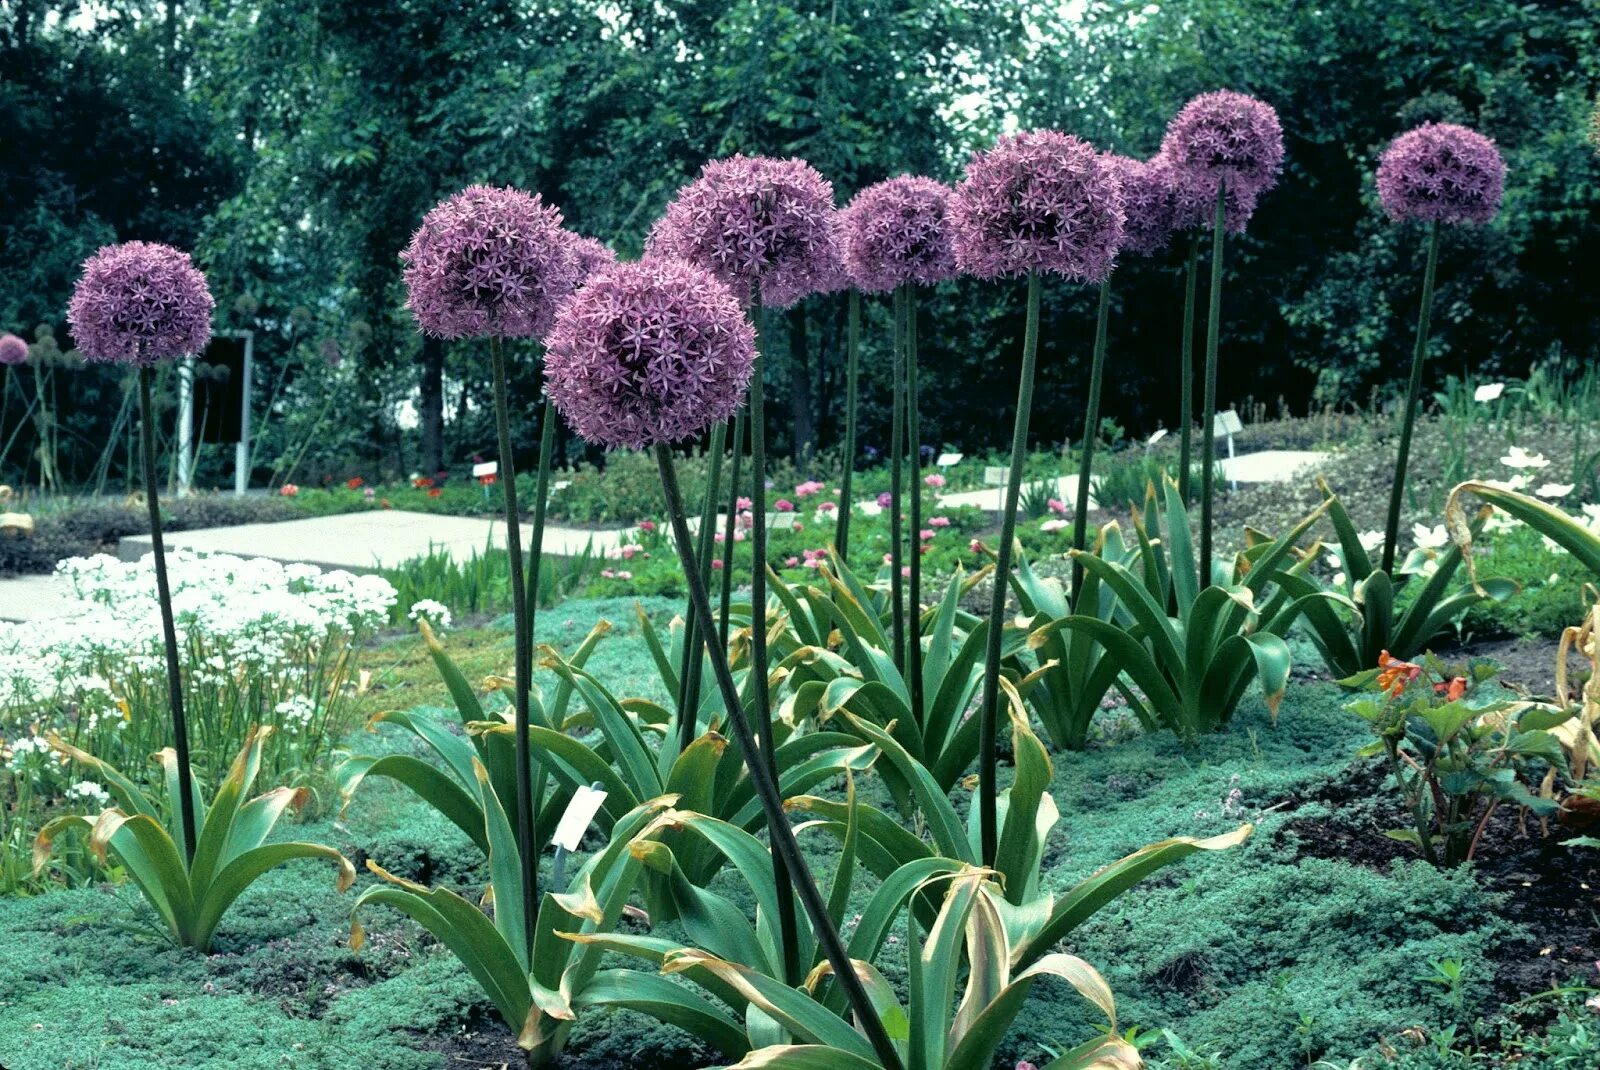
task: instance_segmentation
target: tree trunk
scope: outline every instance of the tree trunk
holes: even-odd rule
[[[425,337],[422,348],[422,375],[419,394],[420,462],[419,467],[422,474],[431,477],[444,469],[443,436],[443,343],[438,339]]]
[[[813,393],[808,348],[807,319],[803,304],[795,305],[789,312],[790,398],[792,434],[791,449],[796,464],[805,467],[816,445],[815,419],[813,409]]]

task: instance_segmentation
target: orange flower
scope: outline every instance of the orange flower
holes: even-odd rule
[[[428,496],[431,498],[439,498],[442,494],[442,489],[436,487],[428,490]]]
[[[345,484],[347,488],[353,490],[361,487],[364,481],[362,477],[356,476],[347,480]]]
[[[1447,684],[1441,683],[1435,685],[1435,691],[1445,696],[1446,700],[1451,702],[1458,701],[1464,697],[1467,686],[1466,678],[1457,676],[1451,679]]]
[[[1379,673],[1377,679],[1379,688],[1389,693],[1391,697],[1399,696],[1406,686],[1422,674],[1421,666],[1392,657],[1387,650],[1382,650],[1378,662]]]

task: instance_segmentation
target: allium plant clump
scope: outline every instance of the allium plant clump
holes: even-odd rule
[[[1109,274],[1124,235],[1125,211],[1122,191],[1114,170],[1093,147],[1081,139],[1052,130],[1038,130],[1000,138],[993,148],[974,154],[949,204],[956,259],[962,271],[985,278],[1049,271],[1082,281],[1099,282]]]
[[[28,360],[29,350],[27,343],[19,337],[13,334],[8,333],[0,336],[0,366],[11,366],[23,364]]]
[[[612,447],[641,448],[661,442],[678,442],[732,416],[740,407],[752,373],[755,333],[732,294],[705,270],[678,260],[655,259],[639,263],[621,264],[598,275],[564,306],[547,341],[546,365],[550,393],[563,417],[586,439]]]
[[[1485,223],[1492,219],[1500,206],[1504,188],[1505,164],[1492,140],[1472,130],[1455,124],[1430,123],[1407,132],[1394,140],[1382,155],[1375,180],[1385,212],[1395,221],[1437,221],[1443,223]]]
[[[651,232],[646,247],[647,258],[675,258],[695,264],[719,278],[740,301],[748,303],[758,297],[763,304],[784,309],[808,295],[838,286],[840,279],[832,185],[803,160],[737,155],[707,163],[698,178],[681,188]]]
[[[957,271],[948,215],[949,187],[926,177],[904,175],[865,187],[839,215],[839,231],[843,262],[851,282],[864,292],[887,292],[904,283],[931,285],[953,277]]]
[[[188,254],[164,244],[133,241],[104,247],[87,260],[68,307],[68,319],[76,346],[87,361],[148,366],[162,360],[201,352],[210,340],[214,301],[202,273],[194,267]]]
[[[425,333],[448,339],[488,336],[507,338],[542,337],[550,326],[558,306],[581,282],[580,253],[574,249],[576,236],[563,229],[561,211],[542,202],[538,194],[480,185],[467,188],[430,210],[402,256],[408,307]]]

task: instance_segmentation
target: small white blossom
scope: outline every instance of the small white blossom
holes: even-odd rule
[[[426,619],[431,626],[440,630],[450,628],[454,619],[448,607],[436,600],[430,599],[422,599],[413,603],[408,615],[411,620],[416,621]]]
[[[1573,491],[1575,485],[1549,482],[1536,488],[1533,493],[1540,498],[1557,499],[1564,498]]]
[[[1446,547],[1451,540],[1448,533],[1443,525],[1436,525],[1431,528],[1419,523],[1414,525],[1412,533],[1414,541],[1419,548],[1425,550],[1437,550]]]
[[[1541,469],[1547,467],[1551,462],[1540,454],[1528,452],[1519,446],[1511,446],[1507,456],[1500,458],[1500,464],[1516,469]]]

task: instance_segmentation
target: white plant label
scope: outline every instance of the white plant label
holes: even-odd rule
[[[552,838],[552,842],[570,852],[576,852],[585,832],[607,797],[607,792],[586,785],[577,788]]]
[[[472,476],[475,478],[481,478],[498,474],[498,461],[490,461],[482,463],[475,464],[472,469]]]

